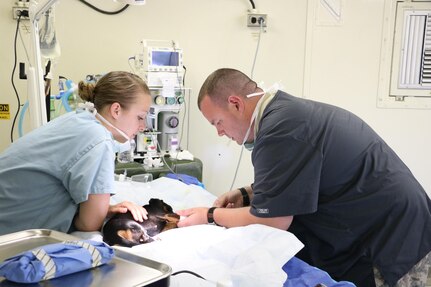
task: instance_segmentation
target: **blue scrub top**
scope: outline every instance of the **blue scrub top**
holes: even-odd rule
[[[5,234],[21,230],[44,228],[67,232],[71,226],[74,216],[77,211],[79,203],[86,201],[89,194],[98,194],[113,193],[114,179],[114,141],[111,133],[96,120],[95,116],[88,112],[81,111],[66,114],[27,134],[13,143],[0,156],[0,234]]]

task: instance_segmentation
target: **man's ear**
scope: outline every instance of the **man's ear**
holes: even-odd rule
[[[235,109],[233,110],[238,111],[242,113],[244,110],[244,102],[242,98],[238,96],[232,95],[228,97],[228,101],[229,107]]]
[[[117,102],[113,102],[115,103],[111,104],[110,108],[110,112],[111,116],[115,119],[118,119],[119,115],[120,117],[121,111],[121,105]]]

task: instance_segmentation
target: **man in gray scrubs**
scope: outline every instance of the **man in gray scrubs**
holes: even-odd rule
[[[254,183],[250,186],[230,191],[217,199],[212,208],[200,207],[179,211],[179,215],[188,216],[180,222],[179,226],[209,223],[230,227],[259,223],[291,231],[304,243],[305,247],[297,256],[301,259],[328,272],[334,279],[351,281],[358,286],[417,286],[426,281],[431,254],[431,200],[407,167],[391,148],[363,121],[352,113],[337,107],[295,97],[281,91],[264,91],[246,75],[234,69],[218,69],[207,78],[200,91],[198,105],[205,118],[216,127],[218,134],[227,136],[253,150]]]

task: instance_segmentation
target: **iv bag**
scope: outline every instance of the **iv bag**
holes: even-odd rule
[[[50,59],[56,58],[60,56],[61,52],[59,43],[56,37],[54,22],[55,22],[54,7],[50,7],[44,14],[39,21],[40,21],[39,37],[40,43],[40,48],[42,57]]]

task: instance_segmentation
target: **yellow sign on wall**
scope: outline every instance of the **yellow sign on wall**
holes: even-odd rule
[[[0,104],[0,119],[10,119],[10,111],[9,104]]]

